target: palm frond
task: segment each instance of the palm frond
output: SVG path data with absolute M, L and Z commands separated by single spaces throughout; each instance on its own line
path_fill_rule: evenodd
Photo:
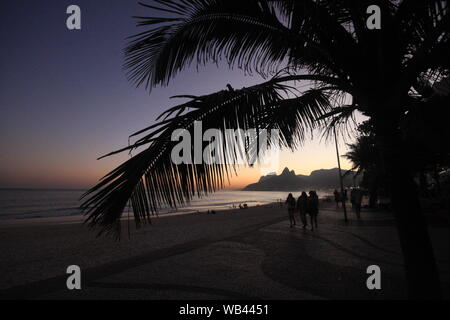
M 125 67 L 128 71 L 129 78 L 139 85 L 149 87 L 159 84 L 166 84 L 172 76 L 194 61 L 200 64 L 210 61 L 219 62 L 224 56 L 230 63 L 248 71 L 256 70 L 262 74 L 266 74 L 277 66 L 287 55 L 289 46 L 287 29 L 267 6 L 261 5 L 260 1 L 250 0 L 243 5 L 241 1 L 231 0 L 223 0 L 181 1 L 158 1 L 158 5 L 151 7 L 163 11 L 170 10 L 177 15 L 170 20 L 159 17 L 140 17 L 139 26 L 150 26 L 150 29 L 135 36 L 131 37 L 131 42 L 126 51 L 126 58 Z
M 264 76 L 273 75 L 285 62 L 318 73 L 338 76 L 346 80 L 348 75 L 344 70 L 350 70 L 355 67 L 352 62 L 358 53 L 352 33 L 345 25 L 349 23 L 349 11 L 347 1 L 340 1 L 341 5 L 331 5 L 329 1 L 316 1 L 312 0 L 290 1 L 248 0 L 244 3 L 239 0 L 217 0 L 187 1 L 178 1 L 159 1 L 153 6 L 145 5 L 166 15 L 170 12 L 172 17 L 139 17 L 139 26 L 149 26 L 148 30 L 131 37 L 131 41 L 126 50 L 125 67 L 128 71 L 128 77 L 138 85 L 143 85 L 149 88 L 159 84 L 166 85 L 171 77 L 194 62 L 201 65 L 208 61 L 217 63 L 223 60 L 248 72 L 255 71 Z M 291 6 L 295 11 L 289 13 Z
M 175 208 L 188 202 L 195 196 L 201 197 L 222 188 L 230 175 L 236 173 L 235 161 L 239 155 L 229 151 L 228 145 L 222 144 L 224 158 L 222 163 L 190 163 L 174 164 L 171 159 L 171 151 L 178 141 L 172 141 L 172 134 L 177 129 L 184 129 L 195 137 L 194 124 L 198 121 L 202 121 L 203 131 L 214 128 L 224 132 L 228 129 L 256 129 L 256 140 L 264 129 L 269 131 L 276 128 L 280 133 L 278 142 L 268 147 L 297 147 L 304 137 L 305 131 L 315 128 L 320 125 L 317 119 L 331 110 L 328 91 L 320 89 L 313 89 L 294 95 L 290 87 L 273 79 L 262 84 L 234 91 L 224 90 L 209 95 L 194 97 L 188 102 L 172 108 L 163 114 L 165 119 L 138 132 L 139 138 L 134 144 L 110 154 L 147 146 L 145 150 L 137 154 L 104 177 L 101 182 L 84 195 L 85 200 L 82 207 L 88 215 L 86 222 L 93 227 L 100 227 L 100 234 L 104 232 L 120 235 L 120 219 L 127 202 L 130 201 L 137 226 L 150 221 L 151 217 L 164 205 Z M 247 155 L 246 160 L 259 158 L 263 156 L 258 148 L 248 140 L 244 140 Z M 203 142 L 202 148 L 210 142 Z M 192 155 L 196 151 L 192 145 Z
M 333 110 L 321 116 L 318 120 L 324 120 L 326 124 L 322 128 L 322 137 L 325 141 L 329 141 L 334 139 L 334 132 L 336 131 L 343 139 L 345 141 L 349 138 L 354 137 L 355 131 L 357 126 L 355 118 L 355 113 L 358 109 L 358 105 L 346 105 L 341 103 L 339 104 L 333 103 L 333 105 L 338 105 Z
M 448 58 L 450 43 L 449 35 L 450 31 L 450 7 L 448 1 L 436 0 L 427 0 L 419 1 L 405 0 L 399 6 L 396 15 L 397 31 L 408 36 L 399 37 L 399 41 L 403 43 L 402 47 L 404 51 L 400 53 L 404 56 L 404 64 L 407 68 L 405 73 L 410 82 L 414 82 L 418 74 L 422 72 L 426 72 L 430 69 L 449 67 Z
M 353 178 L 355 178 L 357 177 L 363 172 L 359 167 L 355 166 L 345 172 L 343 175 L 343 178 L 350 176 L 352 174 L 353 174 Z M 356 173 L 355 171 L 356 169 Z

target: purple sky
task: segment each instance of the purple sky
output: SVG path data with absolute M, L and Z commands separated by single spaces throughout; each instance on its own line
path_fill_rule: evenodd
M 238 88 L 256 83 L 261 80 L 258 76 L 246 77 L 241 70 L 230 71 L 224 64 L 219 69 L 213 65 L 201 68 L 198 74 L 194 68 L 186 70 L 175 78 L 169 87 L 153 89 L 151 95 L 142 88 L 135 88 L 126 78 L 122 69 L 123 59 L 122 51 L 126 43 L 125 37 L 143 30 L 136 27 L 133 15 L 151 15 L 151 11 L 140 6 L 134 0 L 38 0 L 2 0 L 0 6 L 0 38 L 1 42 L 0 59 L 0 187 L 86 188 L 120 162 L 126 159 L 126 155 L 99 161 L 95 161 L 98 156 L 127 144 L 127 139 L 130 134 L 148 125 L 165 109 L 175 103 L 168 98 L 176 94 L 197 94 L 208 93 L 222 89 L 229 83 Z M 82 12 L 82 31 L 69 31 L 66 27 L 66 8 L 71 4 L 79 5 Z

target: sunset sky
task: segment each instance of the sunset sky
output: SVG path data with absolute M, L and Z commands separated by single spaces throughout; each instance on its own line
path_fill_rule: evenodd
M 135 28 L 135 20 L 130 16 L 151 14 L 149 10 L 137 5 L 137 1 L 109 0 L 90 1 L 86 0 L 64 1 L 45 0 L 35 1 L 0 1 L 0 36 L 2 47 L 0 54 L 0 187 L 55 188 L 86 188 L 91 186 L 102 176 L 128 157 L 126 154 L 97 161 L 97 157 L 127 144 L 129 135 L 149 125 L 163 111 L 177 102 L 168 98 L 176 94 L 204 94 L 224 89 L 228 82 L 237 88 L 261 82 L 258 75 L 245 76 L 240 69 L 231 70 L 225 65 L 208 65 L 197 70 L 193 67 L 179 74 L 168 87 L 156 88 L 150 94 L 142 88 L 136 88 L 128 81 L 122 68 L 125 38 L 143 30 Z M 305 147 L 295 153 L 283 152 L 277 172 L 282 171 L 286 166 L 302 174 L 308 174 L 314 169 L 337 167 L 333 142 L 326 143 L 317 139 L 305 142 Z M 80 5 L 82 12 L 82 31 L 69 31 L 66 27 L 66 7 L 71 4 Z M 258 168 L 241 170 L 239 177 L 232 180 L 232 187 L 237 188 L 256 181 L 261 174 Z M 350 164 L 342 158 L 342 167 L 349 168 Z M 341 141 L 341 153 L 345 153 L 345 144 Z

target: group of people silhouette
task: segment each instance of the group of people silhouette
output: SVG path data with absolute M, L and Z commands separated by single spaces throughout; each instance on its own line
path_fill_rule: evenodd
M 295 212 L 299 212 L 300 218 L 303 225 L 303 229 L 306 229 L 307 225 L 307 215 L 310 215 L 311 230 L 314 230 L 314 225 L 317 229 L 318 225 L 317 221 L 317 217 L 319 210 L 319 200 L 316 191 L 309 191 L 309 195 L 303 191 L 296 201 L 294 197 L 290 192 L 286 201 L 290 221 L 290 225 L 291 229 L 295 224 L 296 226 L 295 215 L 294 217 Z
M 361 214 L 361 209 L 362 201 L 364 194 L 363 190 L 362 190 L 358 188 L 352 188 L 350 194 L 350 199 L 352 206 L 353 210 L 359 220 L 361 217 L 360 212 Z M 335 189 L 333 193 L 336 204 L 336 208 L 339 208 L 339 203 L 342 203 L 347 201 L 348 199 L 347 192 L 346 188 L 343 192 L 340 192 L 336 190 Z

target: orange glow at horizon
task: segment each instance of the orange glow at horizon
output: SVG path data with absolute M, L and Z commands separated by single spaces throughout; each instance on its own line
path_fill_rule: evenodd
M 2 179 L 0 187 L 59 188 L 66 188 L 85 189 L 93 186 L 106 174 L 129 157 L 124 155 L 98 161 L 87 158 L 82 160 L 69 157 L 57 158 L 49 162 L 47 157 L 37 157 L 31 161 L 24 159 L 9 165 L 9 171 L 0 172 Z M 297 174 L 309 175 L 313 170 L 337 168 L 337 159 L 333 143 L 324 144 L 313 140 L 306 143 L 295 152 L 285 150 L 281 152 L 278 165 L 274 171 L 279 175 L 286 166 Z M 225 189 L 240 189 L 249 184 L 257 182 L 264 173 L 256 164 L 253 168 L 242 166 L 236 168 L 237 174 L 230 173 L 230 184 L 225 180 Z M 351 168 L 351 163 L 342 156 L 347 150 L 345 143 L 340 143 L 341 165 L 343 170 Z
M 309 175 L 312 171 L 322 169 L 330 169 L 338 167 L 336 153 L 334 143 L 325 144 L 314 141 L 307 142 L 301 147 L 297 151 L 293 152 L 286 150 L 281 152 L 280 160 L 275 174 L 280 174 L 285 167 L 295 171 L 296 174 Z M 237 170 L 237 176 L 232 176 L 230 180 L 230 185 L 225 189 L 239 189 L 258 181 L 260 177 L 264 174 L 259 167 L 255 166 L 252 168 L 246 167 L 242 167 Z M 345 144 L 340 142 L 339 147 L 341 167 L 343 171 L 350 169 L 352 166 L 351 162 L 341 156 L 349 150 Z

